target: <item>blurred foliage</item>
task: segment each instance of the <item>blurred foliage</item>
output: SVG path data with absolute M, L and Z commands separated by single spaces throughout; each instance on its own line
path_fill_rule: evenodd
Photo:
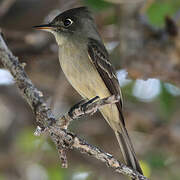
M 156 170 L 161 169 L 166 167 L 166 162 L 167 156 L 161 152 L 157 152 L 157 151 L 155 152 L 148 152 L 147 161 L 150 166 L 152 169 L 152 170 Z
M 96 10 L 104 10 L 112 6 L 113 4 L 110 3 L 103 0 L 84 0 L 84 3 L 92 8 Z
M 59 164 L 54 164 L 53 166 L 48 168 L 47 170 L 48 174 L 50 180 L 64 180 L 65 178 L 65 171 L 64 173 L 65 170 L 59 167 Z
M 0 174 L 0 180 L 5 180 L 5 178 L 2 174 L 1 176 L 1 171 Z
M 161 92 L 159 96 L 159 101 L 160 113 L 164 121 L 163 121 L 164 123 L 169 121 L 170 118 L 175 110 L 174 103 L 175 103 L 175 99 L 176 99 L 173 95 L 169 93 L 165 87 L 165 85 L 162 81 L 161 83 Z
M 149 178 L 151 175 L 151 169 L 148 163 L 144 161 L 140 161 L 140 164 L 142 169 L 145 176 Z
M 24 129 L 19 133 L 17 138 L 16 139 L 16 143 L 17 145 L 23 152 L 32 153 L 32 152 L 37 150 L 37 148 L 41 147 L 43 142 L 44 142 L 43 137 L 39 136 L 41 137 L 36 137 L 34 134 L 34 130 L 29 128 L 26 128 Z
M 148 8 L 147 13 L 148 16 L 150 21 L 153 25 L 155 25 L 159 27 L 159 26 L 163 26 L 164 24 L 164 20 L 165 16 L 172 16 L 179 10 L 180 6 L 180 1 L 178 0 L 154 0 L 150 7 Z
M 138 101 L 137 98 L 133 96 L 132 92 L 135 82 L 136 81 L 132 81 L 132 82 L 128 84 L 122 88 L 123 96 L 125 96 L 125 98 L 126 98 L 132 102 L 134 102 L 134 103 Z

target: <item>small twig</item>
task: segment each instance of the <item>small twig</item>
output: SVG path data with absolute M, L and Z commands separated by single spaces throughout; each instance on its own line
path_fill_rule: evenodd
M 117 172 L 128 176 L 135 179 L 143 180 L 147 180 L 147 178 L 140 174 L 136 171 L 128 167 L 117 160 L 111 155 L 102 151 L 96 147 L 89 144 L 75 135 L 66 131 L 65 129 L 61 129 L 58 123 L 59 122 L 54 116 L 51 110 L 45 103 L 42 92 L 38 91 L 34 86 L 31 81 L 28 77 L 24 70 L 22 65 L 19 63 L 18 58 L 13 55 L 6 45 L 1 35 L 0 36 L 0 59 L 3 64 L 11 73 L 21 93 L 32 109 L 35 115 L 37 123 L 40 125 L 36 130 L 35 134 L 40 136 L 43 132 L 47 132 L 52 139 L 60 153 L 60 158 L 62 162 L 63 166 L 67 167 L 67 162 L 65 152 L 66 148 L 71 148 L 79 150 L 81 153 L 85 153 L 105 163 Z M 89 114 L 93 112 L 102 105 L 111 103 L 116 101 L 118 97 L 112 97 L 103 99 L 93 103 L 90 103 L 85 109 L 83 113 L 89 113 Z M 68 125 L 69 121 L 65 118 L 69 115 L 64 116 Z M 82 111 L 76 111 L 81 115 L 82 115 Z M 75 113 L 74 118 L 78 115 Z
M 66 154 L 65 149 L 64 149 L 61 147 L 58 148 L 59 158 L 61 161 L 62 168 L 67 168 L 68 166 L 67 158 Z

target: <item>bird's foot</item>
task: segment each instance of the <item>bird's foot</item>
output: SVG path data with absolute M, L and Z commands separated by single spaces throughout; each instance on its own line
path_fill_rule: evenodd
M 82 100 L 71 107 L 68 113 L 69 116 L 72 117 L 73 113 L 75 110 L 76 109 L 77 109 L 88 101 L 87 99 L 82 99 Z
M 84 113 L 85 115 L 86 113 L 87 107 L 93 103 L 98 99 L 101 97 L 97 96 L 93 98 L 81 105 L 81 109 Z M 92 114 L 94 114 L 93 112 Z M 97 110 L 96 109 L 96 111 L 97 111 Z

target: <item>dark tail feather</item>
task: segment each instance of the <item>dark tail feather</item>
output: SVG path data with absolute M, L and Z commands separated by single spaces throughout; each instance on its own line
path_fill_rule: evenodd
M 124 158 L 128 166 L 142 174 L 143 174 L 142 170 L 138 161 L 136 157 L 136 155 L 130 139 L 128 134 L 126 128 L 124 127 L 121 132 L 116 131 L 115 134 L 117 138 L 119 144 Z

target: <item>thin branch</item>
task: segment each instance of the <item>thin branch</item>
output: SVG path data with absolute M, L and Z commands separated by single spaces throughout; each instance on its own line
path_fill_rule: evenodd
M 71 113 L 68 113 L 61 118 L 61 120 L 55 119 L 55 118 L 51 110 L 46 104 L 44 100 L 42 92 L 41 92 L 33 85 L 31 81 L 28 77 L 24 70 L 24 64 L 20 64 L 17 57 L 15 57 L 6 45 L 1 35 L 0 38 L 0 59 L 3 64 L 11 73 L 21 93 L 32 109 L 34 113 L 36 120 L 39 125 L 35 133 L 36 135 L 40 135 L 44 132 L 47 132 L 55 144 L 60 154 L 60 158 L 62 161 L 64 167 L 68 166 L 67 165 L 67 161 L 65 153 L 66 149 L 75 149 L 81 152 L 91 156 L 103 162 L 113 169 L 117 172 L 128 176 L 135 179 L 144 180 L 148 179 L 136 171 L 128 167 L 117 160 L 113 156 L 109 154 L 104 152 L 96 147 L 89 144 L 80 138 L 64 129 L 60 128 L 62 127 L 65 128 L 72 119 L 77 118 L 82 115 L 90 114 L 96 111 L 97 109 L 106 104 L 110 104 L 115 102 L 120 98 L 114 96 L 100 100 L 94 101 L 86 104 L 86 107 L 83 107 L 83 104 L 70 110 Z M 60 122 L 64 120 L 64 127 Z

